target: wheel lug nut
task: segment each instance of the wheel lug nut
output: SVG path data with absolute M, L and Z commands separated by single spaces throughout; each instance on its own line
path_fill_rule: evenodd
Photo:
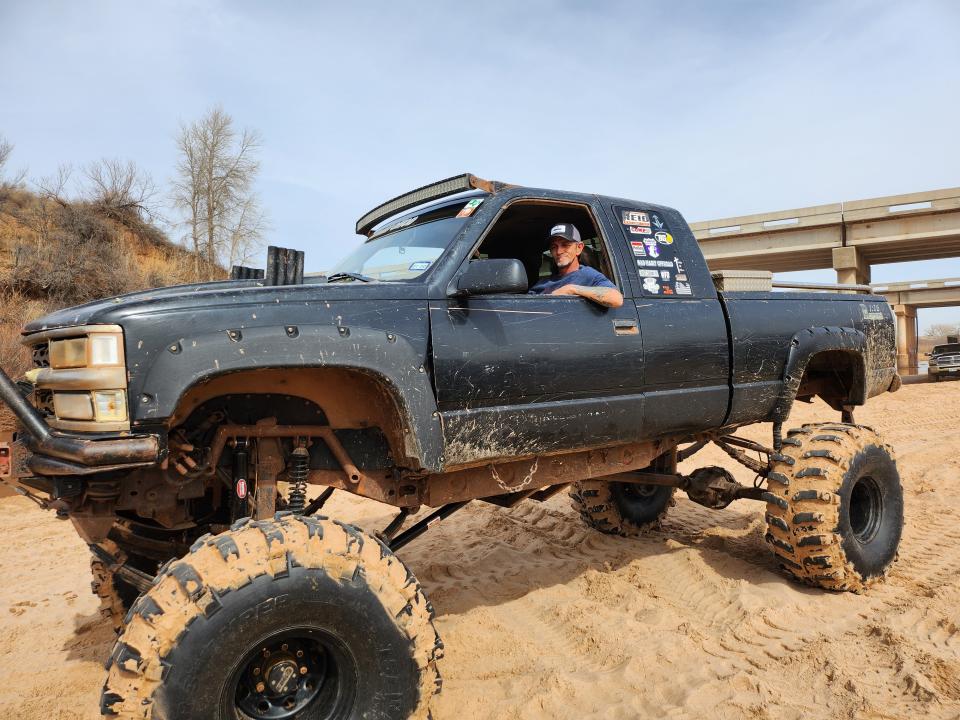
M 253 673 L 254 675 L 258 675 L 261 673 L 261 669 L 259 667 L 255 667 L 257 668 L 254 668 Z
M 298 658 L 302 658 L 304 656 L 304 652 L 302 650 L 298 650 L 296 653 L 296 655 Z
M 256 690 L 258 693 L 262 693 L 265 691 L 265 687 L 264 683 L 261 682 L 256 685 Z
M 306 675 L 308 672 L 308 668 L 305 666 L 301 666 L 300 669 L 300 674 L 302 675 Z
M 282 650 L 286 652 L 289 648 L 288 644 L 284 643 L 282 646 Z

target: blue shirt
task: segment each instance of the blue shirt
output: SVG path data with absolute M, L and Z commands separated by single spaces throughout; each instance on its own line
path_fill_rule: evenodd
M 569 284 L 590 287 L 606 287 L 615 288 L 614 284 L 601 273 L 593 268 L 586 266 L 581 266 L 577 271 L 564 275 L 556 275 L 539 280 L 528 290 L 528 294 L 549 294 L 558 288 Z

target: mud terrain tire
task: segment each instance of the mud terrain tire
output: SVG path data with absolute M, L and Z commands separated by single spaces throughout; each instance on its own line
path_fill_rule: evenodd
M 673 498 L 675 489 L 668 486 L 663 486 L 589 480 L 575 483 L 570 495 L 574 507 L 586 523 L 601 532 L 628 537 L 638 536 L 659 527 L 667 511 L 675 502 Z
M 903 526 L 903 491 L 893 452 L 871 428 L 853 424 L 824 423 L 811 424 L 789 431 L 780 454 L 773 456 L 774 464 L 768 479 L 769 491 L 765 493 L 767 530 L 766 537 L 786 573 L 805 583 L 827 589 L 860 592 L 882 578 L 896 557 Z
M 105 620 L 109 620 L 115 630 L 119 631 L 122 627 L 125 615 L 139 595 L 139 591 L 133 586 L 125 582 L 109 569 L 108 565 L 95 555 L 91 555 L 90 565 L 92 578 L 91 585 L 91 591 L 100 599 L 100 613 Z M 121 562 L 125 562 L 127 557 L 114 542 L 108 540 L 101 543 L 102 547 Z
M 165 565 L 151 590 L 133 603 L 124 632 L 112 650 L 100 711 L 109 717 L 178 720 L 295 717 L 301 720 L 321 718 L 427 718 L 429 700 L 441 687 L 436 664 L 443 651 L 433 623 L 433 611 L 414 576 L 382 543 L 354 527 L 324 518 L 279 514 L 274 521 L 238 521 L 229 532 L 200 538 L 185 557 Z

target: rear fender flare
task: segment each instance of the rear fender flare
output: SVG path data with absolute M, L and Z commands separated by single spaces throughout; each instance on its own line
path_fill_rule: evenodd
M 776 422 L 784 422 L 788 417 L 808 364 L 815 355 L 828 351 L 845 351 L 855 358 L 858 371 L 855 375 L 848 400 L 853 405 L 861 405 L 866 402 L 867 394 L 865 358 L 868 344 L 866 335 L 858 329 L 847 327 L 816 327 L 803 330 L 795 334 L 791 339 L 782 377 L 781 391 L 774 410 L 772 420 Z

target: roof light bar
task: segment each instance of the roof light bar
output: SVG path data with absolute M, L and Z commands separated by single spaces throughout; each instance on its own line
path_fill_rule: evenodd
M 357 234 L 369 236 L 373 228 L 385 219 L 398 213 L 429 201 L 473 189 L 479 189 L 493 193 L 510 186 L 504 183 L 484 180 L 469 173 L 465 173 L 421 187 L 390 200 L 374 208 L 359 219 L 356 225 Z

